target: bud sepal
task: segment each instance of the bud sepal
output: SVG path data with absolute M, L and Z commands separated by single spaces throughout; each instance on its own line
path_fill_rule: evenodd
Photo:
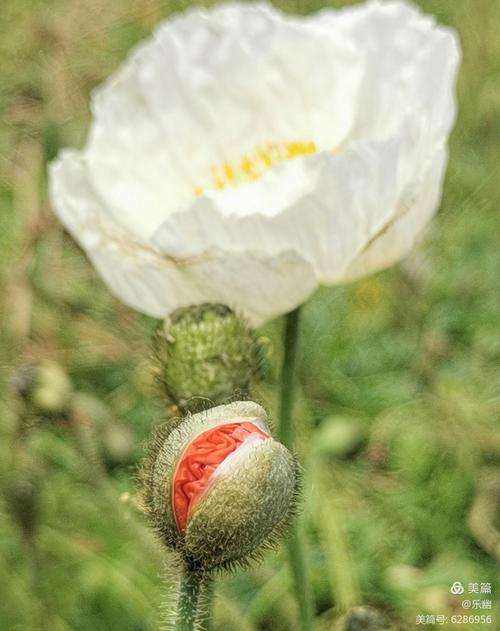
M 221 304 L 202 304 L 178 309 L 159 327 L 153 340 L 156 370 L 160 389 L 167 402 L 182 414 L 199 412 L 209 407 L 226 403 L 238 396 L 245 399 L 252 385 L 261 378 L 264 355 L 264 344 L 244 319 L 228 307 Z

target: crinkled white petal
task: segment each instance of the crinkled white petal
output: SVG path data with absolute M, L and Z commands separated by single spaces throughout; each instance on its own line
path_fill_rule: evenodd
M 67 229 L 83 248 L 113 293 L 127 304 L 144 313 L 159 317 L 181 305 L 190 305 L 196 298 L 196 289 L 182 271 L 169 259 L 160 255 L 152 246 L 145 245 L 121 226 L 109 218 L 105 205 L 93 187 L 85 159 L 80 153 L 65 150 L 50 167 L 50 195 L 54 209 Z
M 113 292 L 133 308 L 161 317 L 182 305 L 219 301 L 244 310 L 254 322 L 260 322 L 298 306 L 319 283 L 342 283 L 390 265 L 405 255 L 421 234 L 439 203 L 446 158 L 446 141 L 455 116 L 454 87 L 459 51 L 455 34 L 404 2 L 373 2 L 340 11 L 325 10 L 310 18 L 291 18 L 261 3 L 226 5 L 207 11 L 195 9 L 160 25 L 151 39 L 138 47 L 120 71 L 97 92 L 93 101 L 93 124 L 83 153 L 65 153 L 51 169 L 51 198 L 55 211 L 86 251 Z M 277 162 L 253 181 L 222 186 L 214 180 L 214 169 L 236 164 L 262 146 L 313 142 L 317 152 Z
M 442 154 L 454 115 L 454 80 L 459 57 L 455 35 L 447 30 L 435 27 L 434 21 L 404 3 L 375 3 L 339 13 L 327 11 L 311 20 L 318 26 L 351 36 L 365 56 L 365 70 L 358 116 L 350 137 L 337 152 L 327 151 L 278 164 L 256 182 L 232 189 L 206 191 L 202 198 L 194 201 L 189 211 L 172 215 L 160 226 L 154 237 L 155 244 L 166 254 L 183 257 L 215 246 L 227 250 L 262 247 L 269 255 L 292 249 L 312 264 L 321 283 L 340 283 L 349 280 L 356 269 L 368 274 L 396 261 L 407 253 L 415 241 L 417 234 L 409 239 L 408 226 L 418 226 L 420 231 L 438 205 L 444 164 L 434 157 Z M 432 196 L 427 189 L 430 177 L 432 181 Z M 426 203 L 414 203 L 415 199 L 424 199 Z M 385 238 L 375 247 L 380 235 Z
M 384 138 L 400 125 L 402 119 L 409 116 L 416 121 L 421 117 L 422 133 L 426 134 L 429 142 L 444 142 L 455 118 L 454 82 L 460 56 L 458 38 L 453 30 L 443 26 L 437 26 L 433 17 L 424 14 L 410 3 L 386 0 L 373 0 L 366 3 L 336 11 L 326 9 L 309 18 L 313 22 L 327 28 L 334 28 L 355 44 L 357 52 L 362 55 L 364 69 L 356 121 L 351 133 L 350 138 Z
M 172 212 L 186 208 L 197 186 L 210 185 L 212 165 L 237 162 L 245 155 L 270 142 L 305 141 L 315 142 L 318 147 L 333 148 L 346 138 L 353 123 L 362 68 L 354 46 L 341 35 L 333 37 L 329 33 L 284 16 L 265 5 L 226 5 L 208 12 L 197 9 L 159 25 L 152 38 L 138 47 L 120 71 L 95 93 L 92 106 L 93 120 L 85 152 L 91 179 L 114 219 L 142 238 L 148 238 L 160 222 Z
M 92 103 L 93 120 L 84 153 L 90 181 L 103 200 L 105 215 L 145 242 L 157 226 L 168 214 L 170 208 L 179 208 L 192 198 L 192 183 L 187 176 L 177 155 L 178 151 L 177 143 L 164 133 L 151 111 L 137 77 L 135 63 L 128 63 L 111 79 L 94 93 Z
M 367 243 L 344 272 L 343 281 L 348 282 L 389 266 L 398 261 L 408 254 L 422 236 L 439 202 L 446 163 L 447 155 L 446 149 L 442 148 L 436 152 L 413 197 L 409 195 L 395 220 L 388 223 Z
M 207 302 L 220 302 L 244 311 L 249 319 L 256 325 L 294 308 L 303 302 L 316 287 L 314 271 L 308 263 L 292 252 L 284 252 L 279 256 L 270 258 L 260 252 L 241 251 L 229 254 L 214 249 L 210 254 L 180 260 L 163 256 L 152 246 L 146 246 L 121 227 L 108 219 L 103 203 L 92 186 L 84 158 L 76 152 L 64 151 L 50 169 L 50 193 L 54 209 L 67 229 L 81 245 L 112 292 L 125 303 L 139 311 L 155 317 L 162 317 L 180 307 Z
M 155 245 L 167 255 L 182 258 L 209 251 L 214 246 L 228 252 L 236 252 L 241 249 L 261 249 L 270 257 L 292 250 L 298 253 L 314 267 L 319 281 L 331 283 L 342 281 L 342 273 L 352 261 L 357 252 L 397 214 L 408 178 L 397 177 L 398 171 L 404 167 L 404 137 L 385 142 L 353 144 L 349 150 L 337 155 L 325 152 L 300 160 L 285 162 L 255 183 L 229 192 L 214 192 L 197 199 L 190 210 L 172 215 L 160 226 L 154 238 Z
M 265 253 L 242 250 L 238 252 L 229 252 L 216 250 L 189 268 L 189 275 L 197 284 L 204 298 L 192 302 L 219 302 L 243 311 L 252 322 L 257 325 L 293 309 L 303 303 L 317 287 L 317 280 L 312 266 L 295 252 L 289 251 L 270 257 Z

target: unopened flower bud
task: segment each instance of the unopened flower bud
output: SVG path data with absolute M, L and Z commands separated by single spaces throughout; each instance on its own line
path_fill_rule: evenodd
M 20 367 L 13 376 L 13 384 L 18 394 L 25 400 L 35 413 L 50 416 L 62 414 L 67 406 L 72 390 L 72 384 L 65 370 L 58 363 L 48 360 L 44 360 L 35 365 L 28 365 Z
M 115 466 L 123 465 L 131 462 L 135 446 L 134 435 L 131 429 L 125 424 L 116 422 L 112 422 L 104 427 L 100 436 L 102 443 L 103 453 L 106 464 L 111 468 Z
M 335 627 L 335 631 L 354 631 L 358 630 L 369 631 L 396 631 L 397 625 L 392 623 L 385 614 L 370 606 L 357 606 L 352 609 L 344 616 L 340 619 Z
M 159 430 L 144 466 L 144 497 L 147 513 L 162 541 L 168 546 L 178 551 L 193 566 L 208 570 L 217 567 L 227 567 L 252 555 L 264 544 L 274 540 L 285 526 L 292 510 L 297 489 L 297 465 L 290 451 L 272 438 L 266 422 L 266 413 L 258 404 L 248 401 L 220 406 L 189 416 L 173 429 L 164 428 Z
M 357 452 L 360 448 L 365 440 L 365 434 L 362 426 L 355 418 L 332 415 L 325 418 L 321 423 L 316 433 L 314 441 L 314 447 L 317 454 L 329 458 L 348 458 Z
M 72 396 L 69 406 L 69 416 L 74 428 L 85 426 L 88 430 L 86 434 L 92 441 L 95 455 L 102 459 L 109 469 L 129 464 L 133 461 L 136 447 L 134 433 L 128 425 L 119 421 L 115 418 L 111 409 L 97 397 L 86 393 L 78 392 Z
M 197 412 L 209 406 L 228 402 L 235 395 L 246 396 L 253 381 L 258 378 L 263 355 L 262 346 L 251 328 L 229 308 L 220 304 L 206 304 L 178 309 L 167 319 L 159 330 L 154 341 L 154 349 L 157 360 L 157 368 L 162 388 L 170 403 L 178 407 L 181 412 Z

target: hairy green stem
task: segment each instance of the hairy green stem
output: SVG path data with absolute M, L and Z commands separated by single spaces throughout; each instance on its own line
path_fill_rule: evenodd
M 201 601 L 200 603 L 197 622 L 199 631 L 211 631 L 212 608 L 212 604 L 214 592 L 214 582 L 213 577 L 209 575 L 205 575 L 203 589 L 201 595 Z
M 286 315 L 285 320 L 284 339 L 284 352 L 281 377 L 281 390 L 279 420 L 279 439 L 288 448 L 293 449 L 295 436 L 294 425 L 292 418 L 295 394 L 297 355 L 299 324 L 299 307 Z M 313 611 L 311 590 L 307 577 L 307 568 L 305 544 L 299 522 L 295 523 L 292 527 L 287 543 L 289 562 L 292 574 L 294 590 L 299 610 L 301 631 L 311 631 L 313 627 Z
M 200 571 L 193 570 L 186 566 L 182 570 L 177 608 L 177 615 L 175 627 L 175 631 L 192 631 L 198 627 L 197 621 L 200 615 L 200 599 L 202 591 L 206 584 L 207 575 Z

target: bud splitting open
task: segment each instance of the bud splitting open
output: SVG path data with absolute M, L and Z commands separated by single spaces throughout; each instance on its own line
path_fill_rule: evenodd
M 191 441 L 182 455 L 173 477 L 172 484 L 172 498 L 174 515 L 178 527 L 181 532 L 185 531 L 188 518 L 205 492 L 209 489 L 211 483 L 223 474 L 223 469 L 228 470 L 231 461 L 234 465 L 237 457 L 253 446 L 271 438 L 268 434 L 252 423 L 243 419 L 237 421 L 217 426 L 204 432 Z
M 297 484 L 297 467 L 293 455 L 282 445 L 273 439 L 267 426 L 265 412 L 261 406 L 247 401 L 217 407 L 188 417 L 172 430 L 160 430 L 151 448 L 145 467 L 145 498 L 148 515 L 164 543 L 182 554 L 191 563 L 204 569 L 230 565 L 252 554 L 284 526 L 293 507 Z

